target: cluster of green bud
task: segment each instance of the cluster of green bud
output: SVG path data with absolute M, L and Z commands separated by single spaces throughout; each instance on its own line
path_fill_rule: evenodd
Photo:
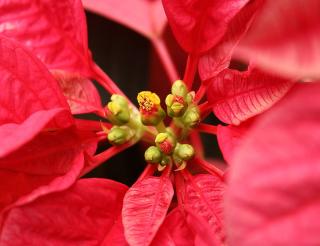
M 136 110 L 129 106 L 128 102 L 126 98 L 122 96 L 114 93 L 111 97 L 111 101 L 107 105 L 105 109 L 106 118 L 114 125 L 109 131 L 102 125 L 103 130 L 107 133 L 107 137 L 109 141 L 112 145 L 121 145 L 129 141 L 134 138 L 139 139 L 141 136 L 144 129 L 141 124 L 140 120 L 138 119 Z
M 199 123 L 200 119 L 200 113 L 197 106 L 193 102 L 194 96 L 194 92 L 189 92 L 184 82 L 180 80 L 178 80 L 173 83 L 171 90 L 171 94 L 167 96 L 165 101 L 167 108 L 167 112 L 170 117 L 177 118 L 178 125 L 184 128 L 193 128 Z
M 194 150 L 192 146 L 188 144 L 183 144 L 177 143 L 176 138 L 170 131 L 163 133 L 159 133 L 156 137 L 155 141 L 155 145 L 148 148 L 145 152 L 145 160 L 149 163 L 158 164 L 158 170 L 161 171 L 169 164 L 173 157 L 174 162 L 179 165 L 179 170 L 182 170 L 186 166 L 186 162 L 191 159 L 194 155 Z

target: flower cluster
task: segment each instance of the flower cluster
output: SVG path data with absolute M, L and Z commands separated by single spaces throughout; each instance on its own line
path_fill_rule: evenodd
M 0 245 L 237 245 L 319 245 L 319 225 L 320 156 L 318 152 L 320 145 L 320 86 L 318 80 L 320 76 L 320 2 L 316 0 L 189 0 L 122 0 L 73 0 L 55 1 L 9 0 L 0 2 L 0 204 Z M 163 100 L 153 91 L 142 91 L 137 96 L 138 108 L 131 102 L 117 85 L 93 60 L 87 44 L 86 22 L 82 3 L 88 9 L 126 26 L 146 37 L 155 49 L 172 89 Z M 117 154 L 141 141 L 147 145 L 144 156 L 146 163 L 144 171 L 131 187 L 112 180 L 99 178 L 83 178 L 83 176 Z M 215 135 L 227 166 L 225 171 L 214 162 L 206 159 L 199 133 Z M 180 77 L 164 34 L 168 24 L 176 40 L 187 55 L 185 71 Z M 108 104 L 103 105 L 93 79 L 112 95 Z M 211 112 L 222 122 L 218 126 L 202 122 Z M 100 153 L 96 153 L 97 144 L 107 140 L 112 146 Z M 100 121 L 81 119 L 75 115 L 94 113 Z M 233 69 L 233 61 L 241 61 L 246 67 L 245 72 Z

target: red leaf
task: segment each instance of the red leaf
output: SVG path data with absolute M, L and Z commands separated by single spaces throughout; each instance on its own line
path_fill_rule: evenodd
M 200 219 L 191 212 L 190 213 L 185 211 L 182 213 L 179 208 L 174 208 L 169 214 L 161 226 L 158 232 L 151 245 L 152 246 L 164 246 L 187 245 L 197 245 L 201 246 L 208 245 L 206 246 L 220 245 L 218 244 L 214 244 L 215 240 L 211 234 L 211 228 L 208 227 L 204 221 Z
M 226 69 L 210 81 L 210 86 L 208 90 L 208 101 L 212 104 L 215 115 L 222 121 L 229 124 L 239 125 L 243 121 L 264 111 L 269 108 L 275 103 L 282 98 L 293 85 L 294 83 L 291 81 L 266 74 L 254 69 L 246 72 L 241 72 L 234 70 Z
M 202 80 L 206 80 L 210 79 L 218 74 L 229 66 L 234 49 L 240 40 L 247 31 L 251 24 L 254 16 L 257 10 L 261 4 L 261 0 L 255 0 L 247 4 L 230 22 L 227 28 L 227 30 L 220 42 L 212 48 L 207 52 L 202 55 L 199 60 L 199 73 Z
M 164 176 L 160 177 L 148 177 L 139 181 L 132 186 L 125 195 L 122 215 L 126 239 L 130 245 L 149 245 L 156 233 L 165 218 L 168 209 L 173 195 L 173 189 L 172 184 L 169 178 Z
M 175 208 L 175 209 L 171 211 L 165 219 L 158 232 L 151 245 L 152 246 L 164 246 L 185 245 L 194 245 L 194 237 L 193 233 L 188 226 L 182 213 L 179 208 Z
M 320 40 L 319 36 L 320 30 L 320 1 L 316 0 L 284 0 L 280 1 L 266 0 L 263 9 L 256 19 L 247 35 L 236 50 L 236 54 L 241 58 L 251 61 L 265 69 L 274 71 L 281 74 L 290 76 L 294 78 L 313 77 L 320 78 L 320 72 L 319 68 L 320 62 Z
M 73 114 L 80 114 L 94 112 L 102 112 L 103 110 L 99 93 L 93 83 L 89 80 L 78 75 L 65 72 L 56 70 L 52 71 L 53 75 L 58 82 L 65 96 Z
M 230 125 L 226 126 L 218 125 L 217 130 L 217 138 L 219 146 L 224 158 L 227 162 L 229 165 L 232 161 L 232 159 L 237 149 L 241 146 L 243 139 L 247 134 L 249 130 L 249 129 L 253 123 L 252 119 L 244 121 L 238 126 Z
M 218 0 L 214 1 L 206 0 L 193 0 L 189 1 L 179 0 L 163 0 L 163 5 L 171 27 L 174 33 L 176 38 L 185 51 L 189 53 L 200 53 L 208 50 L 218 43 L 227 30 L 227 25 L 231 20 L 249 0 Z
M 80 0 L 70 0 L 58 1 L 44 0 L 40 1 L 26 0 L 11 0 L 9 1 L 2 1 L 0 5 L 0 32 L 5 35 L 14 39 L 22 43 L 33 51 L 48 68 L 53 69 L 61 69 L 73 72 L 77 72 L 88 77 L 91 74 L 89 66 L 91 61 L 88 50 L 86 24 L 83 8 Z
M 87 148 L 90 139 L 86 140 L 79 136 L 75 129 L 71 128 L 57 131 L 44 131 L 37 135 L 34 139 L 8 155 L 0 159 L 0 172 L 1 180 L 0 189 L 2 192 L 0 199 L 0 209 L 10 204 L 17 203 L 17 200 L 20 199 L 18 203 L 28 202 L 43 194 L 59 189 L 66 188 L 72 184 L 78 176 L 83 167 L 83 150 Z M 26 197 L 24 197 L 31 192 L 33 193 Z
M 0 124 L 15 123 L 21 123 L 34 113 L 40 110 L 45 110 L 57 108 L 69 108 L 62 93 L 57 83 L 53 78 L 45 67 L 34 57 L 16 43 L 0 35 L 0 70 L 1 76 L 0 80 L 1 86 L 0 109 Z M 61 114 L 56 119 L 55 124 L 51 125 L 51 127 L 65 127 L 73 123 L 71 114 Z
M 319 124 L 320 116 L 320 104 L 318 98 L 320 91 L 320 84 L 300 85 L 275 107 L 260 118 L 250 131 L 234 159 L 230 170 L 229 183 L 229 189 L 226 196 L 226 209 L 227 223 L 229 230 L 229 237 L 231 245 L 266 245 L 296 245 L 320 245 L 320 240 L 319 234 L 320 228 L 319 214 L 320 210 L 319 194 L 320 188 L 320 170 L 319 166 L 320 160 L 319 150 L 320 146 L 320 128 Z
M 222 200 L 225 186 L 220 178 L 212 175 L 200 174 L 189 180 L 186 184 L 186 190 L 184 200 L 184 204 L 191 209 L 189 209 L 189 213 L 191 212 L 194 214 L 193 217 L 197 216 L 201 220 L 203 220 L 210 225 L 211 229 L 211 233 L 214 237 L 219 238 L 219 242 L 224 240 L 223 223 L 223 215 Z
M 68 115 L 69 111 L 59 108 L 61 109 L 54 109 L 46 111 L 43 110 L 36 112 L 20 124 L 11 123 L 7 124 L 0 125 L 0 158 L 14 151 L 29 141 L 34 137 L 47 125 L 54 120 L 54 118 L 58 116 L 63 113 Z
M 113 181 L 101 179 L 81 179 L 73 186 L 67 190 L 44 196 L 36 200 L 29 204 L 12 209 L 9 213 L 3 225 L 0 236 L 0 244 L 16 246 L 29 245 L 81 245 L 85 246 L 96 245 L 126 245 L 124 238 L 122 228 L 122 241 L 114 241 L 108 240 L 109 244 L 102 244 L 105 239 L 113 239 L 121 234 L 116 235 L 114 229 L 119 224 L 118 217 L 121 213 L 122 201 L 127 187 L 119 183 Z
M 166 17 L 163 10 L 161 0 L 123 0 L 120 2 L 117 0 L 106 0 L 102 1 L 98 0 L 83 0 L 83 3 L 86 9 L 102 15 L 107 18 L 126 26 L 134 30 L 144 36 L 150 39 L 158 36 L 162 33 L 167 22 Z

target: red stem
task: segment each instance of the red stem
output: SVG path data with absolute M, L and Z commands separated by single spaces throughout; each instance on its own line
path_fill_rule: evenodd
M 98 166 L 102 163 L 119 153 L 123 151 L 133 145 L 135 143 L 129 142 L 119 146 L 113 146 L 106 150 L 96 155 L 89 160 L 89 165 L 85 167 L 81 174 L 81 176 L 85 175 L 86 174 Z
M 195 75 L 197 71 L 198 61 L 199 61 L 199 57 L 195 55 L 189 54 L 186 67 L 184 76 L 183 80 L 186 84 L 191 91 L 193 83 Z
M 208 162 L 201 158 L 195 157 L 193 160 L 195 163 L 211 174 L 217 176 L 222 180 L 224 180 L 224 176 L 223 178 L 224 172 L 212 164 L 208 163 Z
M 203 120 L 211 113 L 212 109 L 212 105 L 208 103 L 210 102 L 207 101 L 203 103 L 198 106 L 199 110 L 200 110 L 201 120 Z
M 119 94 L 125 96 L 125 95 L 119 88 L 113 80 L 100 68 L 97 64 L 93 63 L 92 67 L 95 77 L 95 78 L 101 86 L 103 86 L 111 95 L 114 94 Z
M 196 93 L 194 101 L 197 105 L 205 95 L 206 93 L 206 89 L 207 89 L 206 85 L 203 84 L 205 83 L 201 83 L 201 84 L 197 92 Z
M 218 134 L 217 133 L 217 126 L 212 125 L 203 123 L 200 123 L 196 129 L 197 131 L 206 133 L 214 135 Z
M 152 175 L 154 172 L 156 168 L 156 165 L 152 164 L 148 164 L 141 175 L 139 177 L 136 182 L 140 181 L 147 177 L 148 176 Z
M 156 39 L 152 39 L 152 43 L 155 49 L 158 54 L 163 65 L 171 83 L 172 83 L 178 79 L 179 77 L 177 70 L 174 64 L 167 48 L 163 40 L 159 38 L 154 38 Z

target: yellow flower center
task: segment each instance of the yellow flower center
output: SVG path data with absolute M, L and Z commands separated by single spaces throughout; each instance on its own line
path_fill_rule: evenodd
M 153 93 L 149 91 L 143 91 L 139 93 L 137 97 L 137 100 L 141 109 L 142 109 L 145 111 L 151 111 L 153 110 L 160 105 L 160 99 L 157 94 Z

